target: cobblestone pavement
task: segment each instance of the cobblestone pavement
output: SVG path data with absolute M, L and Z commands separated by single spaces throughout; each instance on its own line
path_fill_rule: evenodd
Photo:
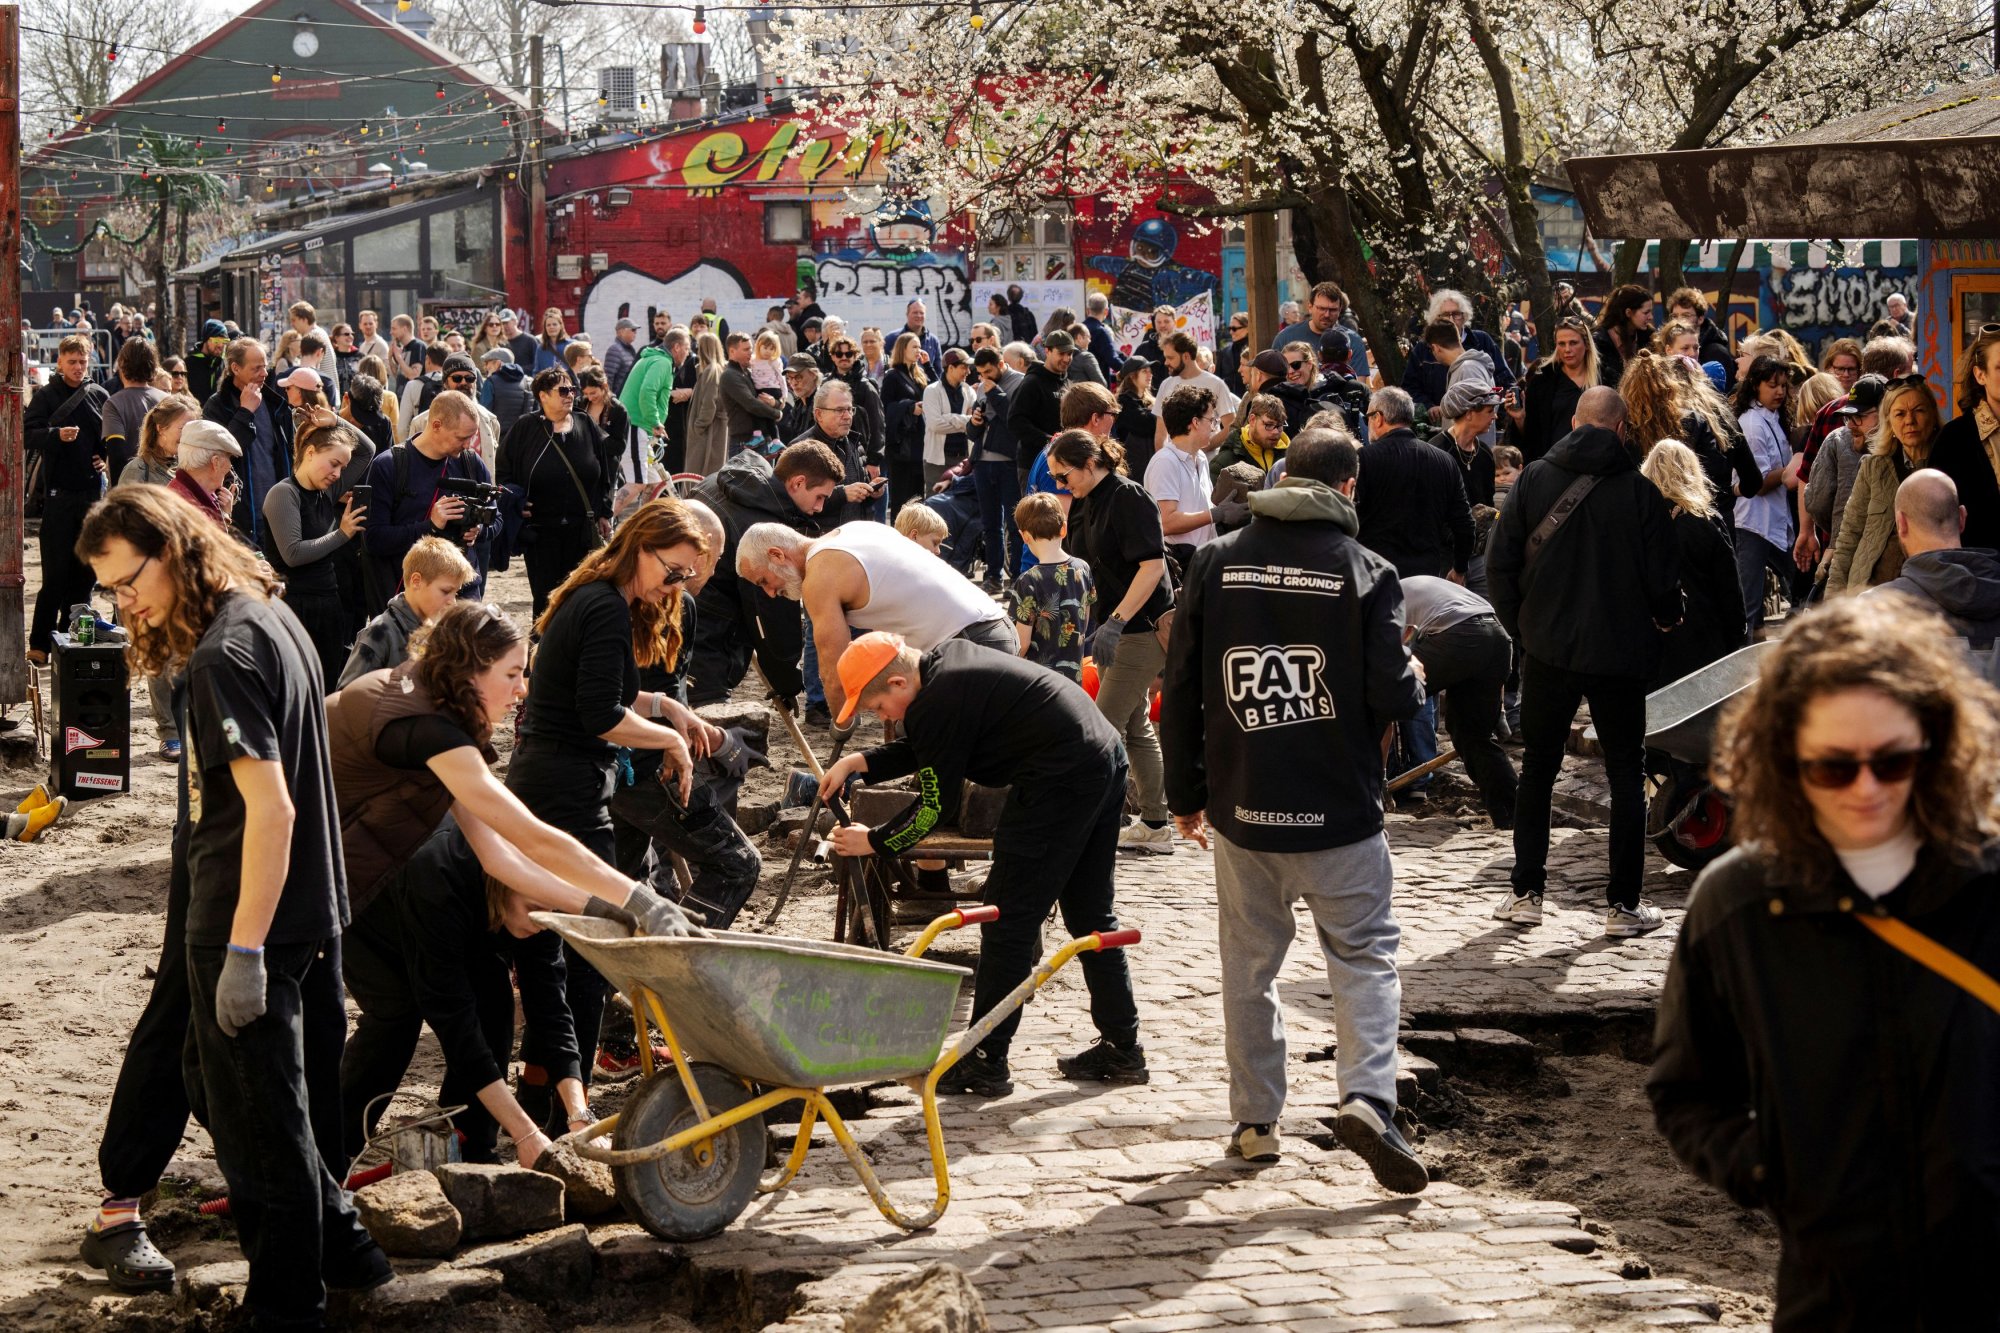
M 1261 1170 L 1221 1155 L 1228 1130 L 1210 857 L 1184 842 L 1176 856 L 1120 864 L 1120 916 L 1146 933 L 1131 959 L 1153 1079 L 1146 1087 L 1075 1086 L 1055 1076 L 1054 1059 L 1091 1039 L 1080 973 L 1063 974 L 1032 1003 L 1014 1047 L 1015 1093 L 991 1104 L 946 1099 L 946 1134 L 953 1151 L 953 1204 L 936 1230 L 899 1236 L 878 1217 L 830 1141 L 822 1141 L 794 1189 L 756 1204 L 724 1236 L 687 1249 L 697 1264 L 824 1274 L 806 1285 L 785 1333 L 831 1333 L 859 1295 L 887 1276 L 938 1258 L 962 1264 L 980 1287 L 996 1330 L 1160 1330 L 1266 1326 L 1305 1333 L 1413 1325 L 1530 1329 L 1604 1329 L 1712 1322 L 1720 1310 L 1712 1292 L 1675 1280 L 1626 1280 L 1571 1205 L 1435 1184 L 1414 1200 L 1390 1196 L 1326 1132 L 1337 1102 L 1330 1063 L 1304 1060 L 1334 1039 L 1321 962 L 1304 928 L 1280 982 L 1290 1016 L 1293 1098 L 1284 1120 L 1286 1160 Z M 1649 1006 L 1663 974 L 1687 879 L 1655 862 L 1649 892 L 1668 911 L 1669 929 L 1652 938 L 1613 942 L 1601 937 L 1603 831 L 1557 830 L 1546 921 L 1534 931 L 1499 925 L 1486 914 L 1512 856 L 1506 835 L 1455 821 L 1399 819 L 1390 826 L 1397 861 L 1406 1015 L 1449 1019 L 1628 1012 Z M 928 1199 L 927 1160 L 915 1094 L 893 1087 L 854 1126 L 899 1200 Z M 652 1244 L 635 1234 L 599 1240 L 601 1255 Z

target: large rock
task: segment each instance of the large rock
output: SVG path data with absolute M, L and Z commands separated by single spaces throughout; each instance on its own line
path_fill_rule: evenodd
M 538 1158 L 534 1169 L 562 1181 L 564 1188 L 564 1211 L 568 1218 L 597 1218 L 620 1208 L 613 1177 L 609 1167 L 581 1156 L 572 1144 L 560 1141 L 555 1143 Z
M 1524 1082 L 1532 1078 L 1539 1062 L 1539 1052 L 1532 1041 L 1503 1029 L 1461 1028 L 1455 1032 L 1459 1058 L 1465 1072 L 1470 1076 L 1498 1083 Z
M 885 1282 L 845 1318 L 845 1333 L 988 1333 L 990 1327 L 977 1289 L 959 1268 L 947 1263 L 935 1263 L 916 1273 Z
M 362 1224 L 388 1254 L 409 1257 L 438 1257 L 455 1250 L 463 1235 L 463 1221 L 457 1208 L 450 1202 L 436 1176 L 426 1171 L 399 1172 L 356 1191 L 355 1202 Z
M 499 1273 L 506 1291 L 541 1304 L 557 1304 L 586 1296 L 593 1282 L 595 1254 L 585 1227 L 578 1223 L 545 1233 L 479 1247 L 462 1255 L 453 1266 L 461 1270 L 484 1269 Z
M 564 1219 L 562 1182 L 552 1176 L 514 1166 L 452 1163 L 437 1168 L 436 1177 L 447 1198 L 462 1217 L 464 1239 L 480 1239 L 508 1237 L 561 1226 Z

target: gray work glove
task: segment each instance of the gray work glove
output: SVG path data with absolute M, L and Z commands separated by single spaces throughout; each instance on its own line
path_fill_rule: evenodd
M 225 954 L 224 964 L 216 986 L 215 1011 L 218 1025 L 225 1035 L 232 1038 L 267 1011 L 267 978 L 262 948 L 248 953 L 231 947 Z
M 650 936 L 675 937 L 695 937 L 705 935 L 705 931 L 688 917 L 680 907 L 643 887 L 635 888 L 624 904 L 624 909 L 636 919 L 644 933 Z
M 1247 522 L 1250 516 L 1250 508 L 1246 500 L 1230 500 L 1212 504 L 1210 512 L 1212 522 L 1219 526 L 1235 527 Z
M 1109 619 L 1096 631 L 1091 643 L 1091 655 L 1099 671 L 1108 670 L 1115 660 L 1116 652 L 1126 625 L 1119 619 Z

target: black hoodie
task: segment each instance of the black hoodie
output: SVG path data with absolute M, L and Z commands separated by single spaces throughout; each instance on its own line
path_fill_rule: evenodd
M 1299 853 L 1346 846 L 1379 834 L 1383 826 L 1380 738 L 1386 724 L 1414 717 L 1426 697 L 1402 641 L 1405 622 L 1400 581 L 1387 562 L 1354 539 L 1359 524 L 1348 499 L 1322 484 L 1287 477 L 1276 488 L 1251 495 L 1252 521 L 1244 528 L 1199 547 L 1187 570 L 1184 603 L 1173 621 L 1161 697 L 1161 735 L 1169 809 L 1180 815 L 1201 811 L 1231 844 L 1253 851 Z
M 1625 441 L 1611 430 L 1585 425 L 1555 443 L 1544 458 L 1526 466 L 1499 512 L 1486 557 L 1489 596 L 1503 625 L 1529 657 L 1570 672 L 1650 680 L 1657 668 L 1663 636 L 1660 627 L 1678 625 L 1682 614 L 1677 542 L 1668 506 L 1655 486 L 1639 473 Z M 1531 570 L 1523 570 L 1527 539 L 1574 481 L 1586 473 L 1601 479 L 1546 543 Z
M 1959 634 L 1973 641 L 1974 647 L 1984 647 L 2000 634 L 2000 554 L 1990 550 L 1957 548 L 1929 551 L 1907 557 L 1897 578 L 1875 590 L 1896 590 L 1945 615 Z
M 747 675 L 753 651 L 775 691 L 792 696 L 802 688 L 799 663 L 802 646 L 802 626 L 799 602 L 768 596 L 736 572 L 737 547 L 745 531 L 758 522 L 779 522 L 812 536 L 817 532 L 815 518 L 800 511 L 774 476 L 769 461 L 755 450 L 740 450 L 693 493 L 720 516 L 725 532 L 724 546 L 714 572 L 697 599 L 697 625 L 689 674 L 690 697 L 699 704 L 723 699 Z
M 1017 441 L 1017 465 L 1029 467 L 1060 429 L 1060 399 L 1067 382 L 1041 361 L 1030 361 L 1024 375 L 1023 382 L 1014 389 L 1009 410 L 1009 421 Z

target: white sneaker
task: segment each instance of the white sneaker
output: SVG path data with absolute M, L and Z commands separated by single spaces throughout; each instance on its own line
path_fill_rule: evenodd
M 1605 918 L 1605 936 L 1615 938 L 1640 937 L 1664 926 L 1663 912 L 1650 903 L 1642 900 L 1635 908 L 1613 906 L 1608 909 Z
M 1518 894 L 1510 886 L 1496 902 L 1492 915 L 1494 919 L 1519 925 L 1533 926 L 1541 924 L 1543 917 L 1543 905 L 1542 894 Z
M 1118 850 L 1163 855 L 1174 854 L 1176 849 L 1171 824 L 1155 828 L 1140 821 L 1135 821 L 1121 830 L 1118 841 Z
M 1254 1163 L 1272 1163 L 1280 1160 L 1282 1153 L 1280 1136 L 1275 1125 L 1242 1123 L 1235 1127 L 1226 1154 Z

